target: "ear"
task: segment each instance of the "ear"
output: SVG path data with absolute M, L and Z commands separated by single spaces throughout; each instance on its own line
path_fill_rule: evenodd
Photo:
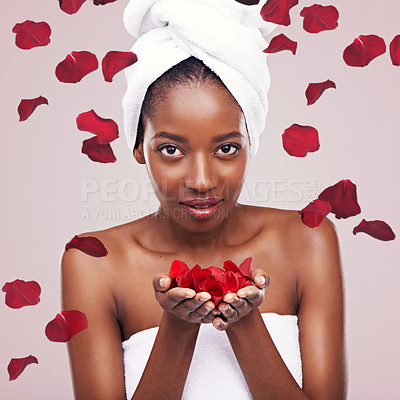
M 146 163 L 143 151 L 143 145 L 141 142 L 137 148 L 133 150 L 133 155 L 136 160 L 139 164 L 146 164 Z

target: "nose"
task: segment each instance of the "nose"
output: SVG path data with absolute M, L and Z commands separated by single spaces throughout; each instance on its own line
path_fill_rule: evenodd
M 206 157 L 200 154 L 191 160 L 188 168 L 188 172 L 184 184 L 185 188 L 187 188 L 197 192 L 207 192 L 215 188 L 216 184 L 215 181 L 216 177 L 211 160 L 206 159 Z

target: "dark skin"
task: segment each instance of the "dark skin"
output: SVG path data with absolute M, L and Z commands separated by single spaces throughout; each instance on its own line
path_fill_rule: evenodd
M 152 116 L 144 119 L 145 130 L 144 141 L 134 152 L 135 159 L 146 166 L 160 203 L 160 209 L 155 213 L 132 222 L 101 231 L 84 233 L 79 236 L 97 236 L 109 251 L 107 257 L 95 258 L 73 249 L 62 255 L 62 292 L 63 310 L 78 309 L 87 315 L 89 327 L 69 340 L 68 347 L 76 400 L 125 399 L 123 360 L 121 343 L 136 332 L 159 326 L 158 334 L 141 380 L 132 399 L 180 399 L 192 357 L 200 323 L 212 323 L 216 330 L 225 330 L 254 399 L 312 399 L 337 400 L 347 398 L 347 376 L 344 337 L 344 294 L 338 240 L 333 223 L 326 217 L 318 228 L 311 229 L 303 224 L 297 211 L 242 205 L 236 202 L 244 183 L 249 160 L 249 143 L 242 110 L 227 90 L 219 86 L 205 84 L 200 86 L 181 86 L 171 89 L 166 99 L 158 105 Z M 206 292 L 196 294 L 192 289 L 170 288 L 169 268 L 174 259 L 184 260 L 190 267 L 197 263 L 203 267 L 213 265 L 221 267 L 228 258 L 238 264 L 251 255 L 253 285 L 242 289 L 236 294 L 227 294 L 217 308 Z M 304 387 L 299 387 L 285 365 L 271 339 L 261 316 L 265 311 L 298 316 Z M 224 199 L 219 212 L 204 221 L 189 215 L 179 202 L 194 197 L 215 197 Z

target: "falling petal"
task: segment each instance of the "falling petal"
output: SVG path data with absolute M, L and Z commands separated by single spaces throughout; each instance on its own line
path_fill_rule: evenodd
M 79 130 L 89 132 L 97 135 L 98 140 L 99 144 L 105 144 L 109 143 L 119 137 L 118 125 L 111 119 L 106 119 L 102 118 L 95 113 L 93 109 L 87 112 L 79 114 L 79 115 L 76 119 L 77 126 Z
M 323 220 L 329 213 L 331 210 L 331 206 L 329 202 L 320 200 L 321 199 L 317 199 L 311 202 L 304 208 L 299 212 L 301 215 L 301 219 L 304 224 L 311 228 L 318 227 Z
M 102 70 L 105 81 L 112 82 L 114 76 L 119 72 L 124 69 L 133 64 L 137 61 L 137 57 L 135 53 L 131 52 L 114 51 L 110 51 L 105 56 L 102 61 Z
M 390 55 L 392 63 L 395 66 L 400 66 L 400 35 L 396 35 L 390 44 Z
M 266 21 L 271 22 L 282 25 L 288 26 L 291 22 L 289 12 L 291 8 L 298 4 L 298 0 L 268 0 L 264 5 L 261 10 L 261 14 L 262 18 Z
M 41 96 L 39 96 L 39 97 L 31 99 L 22 99 L 19 105 L 17 110 L 19 115 L 19 120 L 20 122 L 26 120 L 34 111 L 38 106 L 44 104 L 49 105 L 48 101 L 45 97 Z
M 297 46 L 297 42 L 293 41 L 287 37 L 283 34 L 279 34 L 270 40 L 269 46 L 264 50 L 264 53 L 274 53 L 285 50 L 290 50 L 294 55 L 296 54 Z
M 76 83 L 80 81 L 83 77 L 92 72 L 98 68 L 98 62 L 97 58 L 94 54 L 87 51 L 73 51 L 67 55 L 65 59 L 57 65 L 55 72 L 56 76 L 60 82 L 69 83 Z
M 350 66 L 359 67 L 363 67 L 368 65 L 372 60 L 386 52 L 386 46 L 384 40 L 380 37 L 376 35 L 360 35 L 358 38 L 354 39 L 353 43 L 346 48 L 343 53 L 343 58 L 346 64 Z
M 82 149 L 82 153 L 87 155 L 93 161 L 103 163 L 112 163 L 116 161 L 116 158 L 109 143 L 103 145 L 98 142 L 97 135 L 91 138 L 83 141 Z
M 24 23 L 18 23 L 13 27 L 12 32 L 16 33 L 15 42 L 16 46 L 22 49 L 29 49 L 40 46 L 45 46 L 50 43 L 51 27 L 45 22 L 35 22 L 27 19 Z
M 356 185 L 347 179 L 338 182 L 334 185 L 327 188 L 318 196 L 318 199 L 329 202 L 332 208 L 331 212 L 334 214 L 337 219 L 346 218 L 359 214 L 361 210 L 357 200 Z
M 93 0 L 93 4 L 97 6 L 99 5 L 103 5 L 117 1 L 115 0 Z
M 318 150 L 320 146 L 318 136 L 318 131 L 314 128 L 310 126 L 305 126 L 294 124 L 286 129 L 282 135 L 283 145 L 284 149 L 289 155 L 297 157 L 305 157 L 308 152 L 314 152 Z
M 8 282 L 3 286 L 2 291 L 6 293 L 5 302 L 7 306 L 11 308 L 18 309 L 25 306 L 34 305 L 38 304 L 40 301 L 41 286 L 35 281 L 26 281 L 18 279 L 12 282 Z
M 23 358 L 12 358 L 9 363 L 8 365 L 9 381 L 15 380 L 25 369 L 28 365 L 34 363 L 38 364 L 38 359 L 35 357 L 31 355 L 28 356 Z
M 390 226 L 386 222 L 379 220 L 375 220 L 367 221 L 363 219 L 358 226 L 353 229 L 353 234 L 355 235 L 360 232 L 363 232 L 379 240 L 386 241 L 394 240 L 396 236 Z
M 61 9 L 62 10 L 66 13 L 71 15 L 75 13 L 80 9 L 82 5 L 86 0 L 59 0 L 59 5 Z
M 304 17 L 303 23 L 303 27 L 307 32 L 312 33 L 316 33 L 327 30 L 331 30 L 335 29 L 338 25 L 338 21 L 339 15 L 338 10 L 333 6 L 324 6 L 315 4 L 309 7 L 304 7 L 300 14 L 300 16 Z
M 101 241 L 97 238 L 92 236 L 80 237 L 79 238 L 76 234 L 70 242 L 66 244 L 65 249 L 67 251 L 72 248 L 77 249 L 91 256 L 96 257 L 104 257 L 109 253 Z
M 88 322 L 87 318 L 85 314 L 79 311 L 75 310 L 67 311 L 63 310 L 60 314 L 59 312 L 54 319 L 48 323 L 45 329 L 45 334 L 47 338 L 51 341 L 56 342 L 66 342 L 70 340 L 73 336 L 88 327 Z
M 326 81 L 318 83 L 310 83 L 307 88 L 305 93 L 307 100 L 307 105 L 311 105 L 315 103 L 320 97 L 323 93 L 326 90 L 330 88 L 335 88 L 336 90 L 336 86 L 334 82 L 330 80 L 326 80 Z

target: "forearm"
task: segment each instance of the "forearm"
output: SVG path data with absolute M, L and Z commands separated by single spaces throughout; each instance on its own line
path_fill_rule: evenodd
M 281 357 L 272 340 L 264 323 L 261 315 L 258 309 L 254 309 L 245 317 L 229 326 L 226 331 L 228 337 L 238 362 L 240 366 L 254 400 L 266 400 L 270 399 L 277 400 L 281 399 L 302 400 L 308 399 L 291 374 Z
M 155 400 L 168 399 L 172 400 L 181 398 L 187 375 L 190 366 L 200 325 L 185 321 L 169 313 L 164 311 L 156 338 L 148 361 L 140 381 L 131 400 L 145 400 L 150 399 Z

